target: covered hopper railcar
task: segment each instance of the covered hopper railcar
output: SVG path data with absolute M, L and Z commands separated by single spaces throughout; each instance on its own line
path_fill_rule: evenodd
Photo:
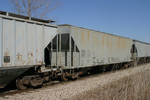
M 101 65 L 116 67 L 120 65 L 121 66 L 127 66 L 131 65 L 134 61 L 132 53 L 133 41 L 132 39 L 127 38 L 114 35 L 102 32 L 92 30 L 74 26 L 70 25 L 59 25 L 58 32 L 58 33 L 55 37 L 52 42 L 52 46 L 48 49 L 52 49 L 50 56 L 51 58 L 47 63 L 51 65 L 52 66 L 61 66 L 64 72 L 63 71 L 64 76 L 69 77 L 76 77 L 80 74 L 78 72 L 82 73 L 85 71 L 83 70 L 88 70 L 94 67 L 95 66 L 103 66 Z
M 59 66 L 63 66 L 67 68 L 76 67 L 84 67 L 101 65 L 119 63 L 126 62 L 130 62 L 132 61 L 131 52 L 133 42 L 132 39 L 122 37 L 110 34 L 107 34 L 103 32 L 94 31 L 89 29 L 82 28 L 69 25 L 60 25 L 59 28 L 59 38 L 58 42 L 60 42 L 58 45 L 58 53 L 59 51 L 58 57 L 58 61 Z M 55 57 L 55 52 L 53 52 L 51 57 Z M 52 61 L 52 65 L 56 65 L 56 62 Z M 67 58 L 67 60 L 64 59 Z
M 25 16 L 18 15 L 11 13 L 0 11 L 0 87 L 3 87 L 7 85 L 8 83 L 17 78 L 26 71 L 34 67 L 38 68 L 37 67 L 45 65 L 44 49 L 45 49 L 52 39 L 57 33 L 57 27 L 58 26 L 49 24 L 50 20 L 43 20 L 34 18 L 30 18 Z M 20 80 L 18 80 L 18 88 L 20 84 Z M 34 73 L 34 70 L 33 72 L 30 73 Z
M 141 63 L 145 63 L 150 61 L 150 43 L 148 43 L 136 40 L 133 40 L 133 47 L 134 51 L 133 55 L 134 53 L 134 58 L 137 58 L 135 60 L 140 64 Z
M 66 25 L 59 25 L 58 32 L 58 33 L 52 41 L 50 47 L 49 45 L 49 49 L 51 49 L 50 54 L 50 60 L 46 63 L 52 66 L 61 66 L 61 69 L 63 77 L 61 77 L 65 80 L 69 77 L 73 78 L 78 77 L 78 75 L 86 71 L 96 67 L 101 68 L 101 67 L 106 68 L 108 67 L 113 68 L 121 66 L 124 67 L 134 66 L 138 63 L 145 63 L 150 62 L 150 44 L 148 43 L 142 42 L 128 38 L 123 37 L 98 31 L 96 31 L 79 27 L 74 26 L 65 24 Z

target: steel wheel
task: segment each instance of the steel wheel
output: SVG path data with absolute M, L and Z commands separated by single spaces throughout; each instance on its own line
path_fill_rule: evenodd
M 66 76 L 64 72 L 61 77 L 62 82 L 63 81 L 67 81 L 68 79 L 67 80 Z
M 18 89 L 23 90 L 27 89 L 27 88 L 23 83 L 21 79 L 17 79 L 16 81 L 16 85 Z

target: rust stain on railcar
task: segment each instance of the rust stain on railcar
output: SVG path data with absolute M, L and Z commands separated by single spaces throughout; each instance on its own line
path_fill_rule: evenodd
M 109 42 L 110 46 L 110 56 L 112 52 L 112 44 L 113 40 L 112 42 L 113 39 L 114 38 L 110 39 L 110 44 Z
M 36 60 L 36 64 L 41 65 L 43 65 L 43 61 L 40 61 L 37 59 L 39 55 L 38 54 L 39 50 L 38 52 L 38 49 L 36 49 L 36 56 L 37 54 Z
M 28 64 L 32 64 L 33 62 L 33 54 L 32 53 L 28 53 Z
M 33 57 L 33 53 L 31 53 L 32 58 Z
M 107 35 L 107 48 L 109 48 L 109 39 Z
M 118 45 L 118 49 L 124 50 L 125 48 L 126 50 L 126 39 L 119 37 L 118 40 L 119 38 Z
M 41 65 L 45 64 L 42 62 L 44 61 L 38 61 L 36 58 L 36 64 Z
M 104 48 L 105 42 L 105 36 L 103 34 L 102 38 L 103 44 L 102 42 Z
M 118 46 L 117 46 L 119 50 L 120 48 L 120 44 L 121 40 L 120 42 L 120 37 L 118 37 Z
M 5 52 L 4 55 L 5 56 L 9 56 L 9 52 Z
M 123 51 L 125 48 L 125 39 L 121 39 L 122 47 Z
M 85 40 L 84 37 L 84 31 L 82 31 L 81 36 L 81 40 L 84 45 Z
M 16 56 L 18 61 L 21 61 L 22 65 L 24 63 L 23 58 L 23 57 L 19 52 Z
M 93 42 L 94 44 L 92 45 L 97 45 L 97 40 L 95 34 L 93 34 L 93 38 L 92 36 L 93 40 Z
M 90 32 L 88 30 L 88 43 L 90 39 Z
M 39 64 L 42 65 L 44 64 L 43 61 L 38 61 Z
M 98 34 L 100 33 L 95 34 L 97 35 L 96 38 L 97 41 L 95 42 L 97 42 L 97 46 L 100 46 L 100 36 Z
M 122 50 L 128 49 L 127 48 L 127 39 L 120 37 L 118 37 L 117 42 L 117 49 Z
M 17 56 L 16 54 L 18 61 L 20 57 L 20 53 L 18 53 Z

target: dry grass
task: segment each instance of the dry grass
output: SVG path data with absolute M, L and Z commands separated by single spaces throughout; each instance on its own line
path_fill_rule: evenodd
M 117 81 L 115 81 L 109 84 L 102 87 L 101 86 L 95 89 L 88 91 L 85 92 L 79 95 L 69 98 L 69 100 L 150 100 L 150 70 L 145 70 L 147 71 L 140 72 L 130 76 L 124 78 Z

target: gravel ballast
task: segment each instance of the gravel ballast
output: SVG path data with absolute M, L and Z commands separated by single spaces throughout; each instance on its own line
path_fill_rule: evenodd
M 18 94 L 7 95 L 3 97 L 0 97 L 0 100 L 58 100 L 67 99 L 79 95 L 84 92 L 92 90 L 99 87 L 103 87 L 103 86 L 112 82 L 115 81 L 119 80 L 128 76 L 133 75 L 137 73 L 145 71 L 150 70 L 150 64 L 145 64 L 147 65 L 143 65 L 126 69 L 117 71 L 109 72 L 110 73 L 105 73 L 93 76 L 83 79 L 70 82 L 67 82 L 63 84 L 59 84 L 52 86 L 52 85 L 45 88 L 36 89 L 33 91 L 17 93 Z

